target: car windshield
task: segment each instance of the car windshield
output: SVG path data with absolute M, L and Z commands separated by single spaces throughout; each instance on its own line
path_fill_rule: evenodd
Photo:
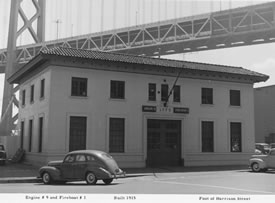
M 256 144 L 256 148 L 269 149 L 271 147 L 267 144 Z

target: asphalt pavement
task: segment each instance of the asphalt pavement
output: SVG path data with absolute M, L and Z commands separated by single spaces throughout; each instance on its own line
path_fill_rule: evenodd
M 41 178 L 38 178 L 38 173 L 39 167 L 24 162 L 22 163 L 14 163 L 8 162 L 4 165 L 0 165 L 0 183 L 24 183 L 41 182 Z M 191 172 L 214 171 L 240 170 L 248 169 L 248 166 L 240 165 L 230 165 L 228 166 L 213 166 L 179 167 L 173 167 L 151 168 L 127 168 L 123 169 L 126 173 L 126 178 L 131 177 L 143 175 L 154 175 L 158 173 L 168 173 Z

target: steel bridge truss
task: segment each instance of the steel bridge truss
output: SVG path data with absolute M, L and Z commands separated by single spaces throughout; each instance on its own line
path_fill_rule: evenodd
M 0 58 L 5 68 L 0 66 L 0 72 L 5 73 L 4 89 L 2 110 L 2 114 L 0 120 L 0 135 L 9 135 L 13 134 L 16 127 L 16 122 L 18 119 L 18 112 L 14 111 L 15 109 L 18 110 L 19 104 L 18 100 L 16 97 L 16 93 L 19 89 L 18 85 L 14 86 L 8 83 L 6 79 L 12 75 L 19 68 L 18 64 L 21 60 L 21 54 L 17 54 L 21 52 L 25 52 L 25 50 L 20 48 L 16 47 L 16 42 L 19 37 L 26 31 L 28 31 L 36 43 L 40 43 L 44 41 L 44 37 L 45 31 L 44 32 L 45 18 L 45 0 L 32 0 L 31 2 L 35 9 L 35 13 L 29 18 L 27 16 L 21 5 L 22 0 L 12 0 L 11 3 L 10 21 L 9 30 L 8 45 L 7 50 L 1 53 Z M 23 22 L 22 28 L 18 26 L 18 21 L 19 15 Z M 34 22 L 38 22 L 36 28 L 32 27 Z M 23 57 L 26 62 L 31 58 Z
M 91 34 L 75 37 L 17 47 L 16 54 L 16 61 L 19 63 L 26 63 L 43 49 L 48 49 L 56 46 L 69 47 L 79 49 L 97 50 L 104 51 L 129 53 L 139 55 L 155 56 L 198 51 L 231 47 L 248 45 L 275 42 L 275 2 L 268 3 L 229 10 L 201 15 L 170 20 L 115 30 Z M 7 56 L 5 50 L 0 50 L 0 66 L 5 66 Z

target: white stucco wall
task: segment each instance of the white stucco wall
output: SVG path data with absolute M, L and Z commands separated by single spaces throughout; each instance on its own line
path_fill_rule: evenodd
M 233 164 L 233 162 L 237 164 L 246 162 L 247 157 L 254 151 L 254 133 L 253 90 L 252 85 L 191 79 L 179 79 L 177 84 L 181 86 L 181 90 L 182 100 L 180 104 L 170 102 L 169 105 L 174 106 L 188 107 L 191 113 L 184 115 L 179 115 L 168 113 L 143 113 L 141 109 L 143 105 L 161 105 L 160 98 L 160 94 L 157 95 L 157 102 L 147 102 L 148 83 L 157 83 L 157 92 L 165 81 L 171 87 L 176 79 L 163 76 L 158 76 L 94 70 L 52 67 L 52 80 L 50 118 L 50 125 L 49 134 L 61 139 L 51 139 L 53 144 L 49 145 L 48 152 L 58 153 L 67 152 L 69 144 L 69 116 L 76 115 L 80 115 L 87 116 L 88 121 L 87 138 L 87 148 L 108 151 L 108 117 L 124 117 L 126 121 L 125 153 L 121 154 L 112 154 L 121 164 L 129 166 L 144 166 L 146 158 L 146 118 L 152 118 L 177 119 L 182 120 L 182 156 L 185 160 L 185 165 L 197 165 L 208 158 L 214 160 L 205 164 L 228 163 Z M 215 144 L 214 146 L 215 156 L 211 153 L 201 153 L 201 141 L 200 124 L 202 120 L 213 120 L 215 124 L 214 140 Z M 242 123 L 242 153 L 231 153 L 230 148 L 229 121 L 236 121 Z M 88 98 L 78 98 L 70 96 L 71 88 L 71 77 L 88 77 Z M 125 100 L 116 100 L 110 99 L 110 80 L 118 80 L 125 81 Z M 201 87 L 209 87 L 214 89 L 214 105 L 201 105 Z M 241 107 L 230 107 L 229 102 L 229 89 L 236 89 L 241 91 Z M 230 159 L 239 161 L 229 161 Z M 239 159 L 243 156 L 242 160 Z
M 125 117 L 125 153 L 118 153 L 112 154 L 122 167 L 145 167 L 147 133 L 146 119 L 150 118 L 163 119 L 173 119 L 182 120 L 182 157 L 186 166 L 199 165 L 219 165 L 246 164 L 248 158 L 254 150 L 254 103 L 253 88 L 251 84 L 244 84 L 194 79 L 180 78 L 177 83 L 181 88 L 181 102 L 177 103 L 169 102 L 168 106 L 179 107 L 186 107 L 190 109 L 190 114 L 160 113 L 148 113 L 142 112 L 142 105 L 150 105 L 161 106 L 160 94 L 157 94 L 157 102 L 148 102 L 148 83 L 157 83 L 157 92 L 165 82 L 171 87 L 175 81 L 175 77 L 137 74 L 121 72 L 95 70 L 52 66 L 36 77 L 25 82 L 20 88 L 29 90 L 32 83 L 39 88 L 41 78 L 45 78 L 46 90 L 44 100 L 40 101 L 37 97 L 34 104 L 20 108 L 20 119 L 25 119 L 28 124 L 29 117 L 34 117 L 34 151 L 27 154 L 28 159 L 37 162 L 60 159 L 68 152 L 69 140 L 69 116 L 79 115 L 87 117 L 87 149 L 96 149 L 108 151 L 108 121 L 110 117 Z M 201 139 L 200 124 L 202 120 L 209 120 L 214 121 L 214 153 L 201 153 Z M 242 122 L 242 153 L 230 153 L 230 139 L 229 124 L 233 121 Z M 81 77 L 88 78 L 88 93 L 87 98 L 71 97 L 71 77 Z M 118 80 L 125 81 L 125 100 L 118 100 L 110 99 L 110 80 Z M 42 112 L 45 117 L 43 147 L 43 153 L 37 153 L 36 140 L 38 134 L 37 119 Z M 202 86 L 213 88 L 214 105 L 201 105 L 201 90 Z M 229 89 L 241 90 L 241 107 L 229 107 Z M 29 91 L 27 91 L 26 103 L 29 104 Z M 25 131 L 29 130 L 26 125 Z M 24 146 L 28 147 L 26 141 Z
M 49 118 L 49 112 L 51 77 L 51 72 L 48 68 L 36 75 L 31 77 L 20 85 L 20 99 L 18 125 L 19 133 L 19 137 L 21 133 L 21 129 L 20 125 L 23 120 L 25 124 L 24 131 L 24 136 L 23 147 L 26 152 L 26 161 L 30 160 L 39 165 L 44 163 L 43 157 L 46 156 L 47 151 L 46 147 L 48 144 L 48 135 L 49 124 L 48 126 Z M 44 120 L 43 127 L 42 150 L 42 154 L 38 152 L 39 144 L 39 117 L 43 117 Z M 29 152 L 29 120 L 32 119 L 33 121 L 32 147 L 31 152 Z M 40 98 L 40 83 L 42 79 L 45 79 L 45 87 L 44 98 Z M 30 91 L 31 85 L 34 85 L 34 102 L 30 104 Z M 25 106 L 22 106 L 22 90 L 26 90 L 25 102 Z

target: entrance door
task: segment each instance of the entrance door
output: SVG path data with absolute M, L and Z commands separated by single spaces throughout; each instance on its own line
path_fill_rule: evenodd
M 148 119 L 147 122 L 147 166 L 155 167 L 158 166 L 176 166 L 180 165 L 181 161 L 181 120 L 166 120 Z
M 69 147 L 69 151 L 80 150 L 86 149 L 86 135 L 87 121 L 86 117 L 72 116 L 70 118 L 70 132 Z

